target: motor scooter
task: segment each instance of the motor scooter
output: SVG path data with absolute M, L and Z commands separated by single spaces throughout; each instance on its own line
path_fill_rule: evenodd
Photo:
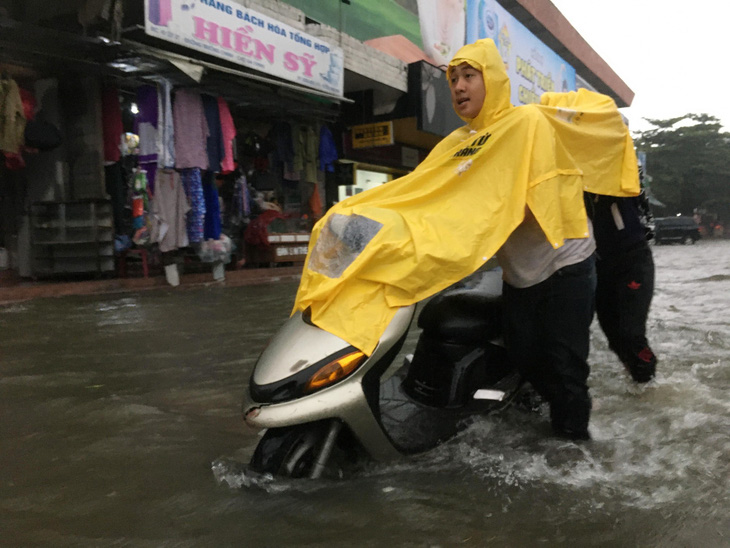
M 428 450 L 453 437 L 475 417 L 502 409 L 512 402 L 523 384 L 522 378 L 509 361 L 502 341 L 501 298 L 501 273 L 497 268 L 480 271 L 439 293 L 427 301 L 399 309 L 369 357 L 340 338 L 314 325 L 306 311 L 294 313 L 274 336 L 255 364 L 243 405 L 244 420 L 250 427 L 266 429 L 255 450 L 249 465 L 254 472 L 296 478 L 341 477 L 350 466 L 363 460 L 384 461 Z M 397 359 L 414 322 L 420 330 L 413 354 Z

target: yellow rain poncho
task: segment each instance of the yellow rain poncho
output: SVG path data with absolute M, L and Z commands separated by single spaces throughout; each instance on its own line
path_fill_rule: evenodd
M 461 48 L 449 67 L 466 62 L 483 73 L 487 99 L 476 118 L 446 137 L 411 174 L 338 203 L 314 227 L 307 259 L 293 310 L 311 309 L 312 322 L 370 355 L 397 308 L 423 300 L 474 272 L 493 256 L 523 219 L 527 205 L 554 247 L 561 247 L 565 238 L 581 238 L 589 236 L 582 191 L 626 197 L 639 193 L 638 171 L 632 141 L 613 100 L 605 96 L 587 91 L 545 94 L 542 105 L 511 106 L 508 75 L 492 40 L 481 40 Z

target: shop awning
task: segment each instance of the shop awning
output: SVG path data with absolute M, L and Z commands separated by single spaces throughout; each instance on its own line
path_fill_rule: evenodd
M 227 67 L 220 64 L 150 46 L 137 42 L 126 40 L 122 42 L 145 55 L 169 61 L 199 83 L 202 75 L 196 76 L 197 69 L 208 69 L 239 77 L 256 82 L 272 85 L 306 94 L 324 98 L 335 103 L 354 102 L 347 98 L 334 95 L 318 90 L 272 78 L 246 71 Z
M 80 34 L 0 17 L 0 66 L 14 76 L 24 75 L 29 78 L 46 77 L 64 78 L 74 74 L 94 75 L 117 81 L 120 87 L 136 86 L 159 77 L 168 78 L 175 85 L 197 87 L 224 97 L 245 116 L 254 119 L 287 118 L 316 119 L 333 122 L 339 116 L 341 104 L 352 100 L 235 67 L 228 66 L 197 52 L 192 56 L 189 50 L 147 39 L 139 27 L 133 26 L 123 32 L 123 36 L 140 37 L 139 41 L 131 39 L 111 40 L 103 36 L 84 36 Z

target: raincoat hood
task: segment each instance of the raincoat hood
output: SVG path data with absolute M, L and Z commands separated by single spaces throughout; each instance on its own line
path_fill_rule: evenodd
M 370 355 L 398 308 L 419 302 L 473 273 L 494 255 L 524 218 L 528 207 L 551 245 L 558 249 L 566 239 L 590 237 L 583 197 L 584 191 L 615 196 L 629 196 L 639 194 L 638 166 L 631 139 L 612 98 L 586 90 L 565 94 L 548 94 L 544 104 L 512 107 L 509 102 L 509 80 L 492 40 L 481 40 L 458 51 L 449 68 L 465 62 L 482 70 L 486 89 L 485 105 L 468 126 L 457 129 L 439 143 L 412 173 L 339 202 L 315 225 L 293 310 L 310 310 L 312 322 Z
M 511 90 L 509 78 L 503 61 L 493 40 L 489 39 L 481 39 L 473 43 L 466 45 L 459 49 L 447 68 L 446 75 L 449 81 L 452 69 L 464 62 L 482 73 L 486 94 L 484 103 L 478 115 L 472 119 L 460 116 L 472 129 L 479 130 L 483 129 L 496 119 L 504 115 L 513 108 L 510 102 Z

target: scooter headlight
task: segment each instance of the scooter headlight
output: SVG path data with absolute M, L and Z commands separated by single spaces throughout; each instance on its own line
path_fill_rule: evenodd
M 318 390 L 331 385 L 344 378 L 356 370 L 358 366 L 364 362 L 367 357 L 362 351 L 356 351 L 340 357 L 328 363 L 322 367 L 310 378 L 305 387 L 304 391 L 308 393 Z

